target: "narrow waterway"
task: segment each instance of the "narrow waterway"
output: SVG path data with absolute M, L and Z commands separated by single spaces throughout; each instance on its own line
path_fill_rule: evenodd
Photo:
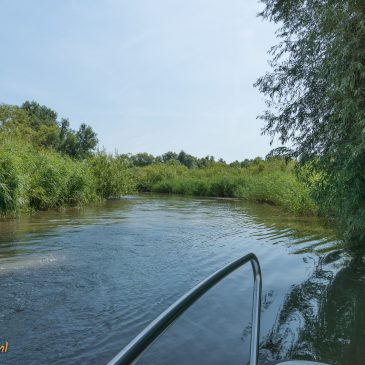
M 110 359 L 157 315 L 194 285 L 225 264 L 249 252 L 257 253 L 263 272 L 263 297 L 260 354 L 262 362 L 278 359 L 312 359 L 337 364 L 363 365 L 365 356 L 365 259 L 361 256 L 350 256 L 341 250 L 331 229 L 315 219 L 291 217 L 270 206 L 249 204 L 236 200 L 206 199 L 147 195 L 125 198 L 86 208 L 44 212 L 0 222 L 0 344 L 8 342 L 8 351 L 0 354 L 0 364 L 22 365 L 65 364 L 104 364 Z M 235 273 L 213 289 L 175 323 L 139 362 L 147 364 L 241 364 L 248 360 L 252 287 L 252 270 L 248 267 Z

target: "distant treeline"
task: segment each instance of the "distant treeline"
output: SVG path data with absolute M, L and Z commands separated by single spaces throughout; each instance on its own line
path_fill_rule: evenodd
M 149 192 L 224 197 L 234 197 L 281 206 L 288 211 L 300 214 L 316 214 L 317 209 L 311 197 L 309 185 L 299 180 L 296 171 L 296 162 L 277 158 L 263 159 L 259 157 L 227 164 L 223 159 L 217 159 L 212 156 L 199 158 L 182 151 L 177 153 L 171 151 L 156 157 L 148 153 L 126 154 L 109 154 L 102 150 L 97 150 L 98 142 L 97 135 L 90 126 L 82 123 L 77 130 L 71 129 L 68 119 L 59 119 L 56 112 L 33 101 L 27 102 L 19 106 L 0 104 L 0 212 L 4 215 L 14 214 L 20 211 L 45 209 L 84 204 L 101 199 L 106 199 L 137 192 Z
M 208 155 L 206 157 L 200 158 L 194 156 L 187 153 L 182 150 L 178 153 L 170 151 L 165 153 L 160 156 L 153 156 L 152 154 L 144 153 L 130 154 L 126 154 L 122 155 L 128 162 L 134 166 L 142 167 L 154 164 L 180 164 L 185 166 L 190 169 L 195 168 L 203 168 L 207 167 L 212 166 L 217 163 L 222 164 L 227 164 L 222 158 L 216 159 L 214 156 Z M 260 157 L 256 157 L 255 159 L 246 159 L 241 162 L 237 160 L 227 165 L 234 167 L 246 167 L 264 160 Z

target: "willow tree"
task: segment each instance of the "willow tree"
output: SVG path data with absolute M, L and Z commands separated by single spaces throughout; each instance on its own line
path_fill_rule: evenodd
M 261 92 L 266 95 L 267 109 L 260 117 L 265 121 L 263 133 L 279 139 L 283 146 L 274 152 L 297 158 L 315 177 L 315 195 L 322 209 L 335 214 L 349 237 L 364 241 L 365 237 L 365 0 L 261 0 L 266 5 L 260 16 L 278 24 L 278 44 L 271 49 L 271 71 L 259 79 L 256 84 Z

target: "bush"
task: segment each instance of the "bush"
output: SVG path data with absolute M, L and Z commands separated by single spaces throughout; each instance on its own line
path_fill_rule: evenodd
M 114 156 L 101 151 L 99 151 L 87 161 L 93 173 L 96 185 L 96 194 L 103 198 L 108 198 L 117 197 L 132 192 L 135 188 L 131 172 L 126 161 L 120 156 Z
M 96 199 L 95 181 L 91 170 L 86 162 L 75 161 L 50 150 L 38 149 L 29 144 L 11 139 L 0 139 L 0 211 L 4 214 L 30 209 L 41 209 L 56 208 L 65 205 L 79 205 Z
M 136 190 L 143 192 L 148 192 L 153 191 L 162 190 L 162 186 L 158 187 L 160 182 L 164 180 L 172 180 L 176 178 L 176 177 L 185 175 L 188 171 L 188 168 L 180 164 L 170 163 L 172 164 L 156 164 L 147 166 L 142 168 L 138 168 L 134 169 L 134 178 L 136 182 Z M 173 191 L 158 191 L 161 192 L 167 192 L 171 193 Z M 172 181 L 168 184 L 172 183 Z

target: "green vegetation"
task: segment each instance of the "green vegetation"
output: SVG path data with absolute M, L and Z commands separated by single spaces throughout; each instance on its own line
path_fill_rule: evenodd
M 61 207 L 67 205 L 81 205 L 92 201 L 119 196 L 134 190 L 131 176 L 124 159 L 107 154 L 103 151 L 93 152 L 96 146 L 97 140 L 95 132 L 88 126 L 82 124 L 77 132 L 70 129 L 68 121 L 64 119 L 58 123 L 56 113 L 50 109 L 33 102 L 26 102 L 21 107 L 6 105 L 0 105 L 0 214 L 5 215 L 13 214 L 20 211 L 35 210 Z
M 55 208 L 70 205 L 80 205 L 97 200 L 110 198 L 133 192 L 152 192 L 221 197 L 231 197 L 266 203 L 282 207 L 288 211 L 300 214 L 315 214 L 317 209 L 311 199 L 309 189 L 297 179 L 294 160 L 287 163 L 281 159 L 270 159 L 265 161 L 260 158 L 227 164 L 221 159 L 217 161 L 213 156 L 198 158 L 181 151 L 180 153 L 169 152 L 156 157 L 146 153 L 113 155 L 95 149 L 97 145 L 96 133 L 88 126 L 83 123 L 77 131 L 71 130 L 69 121 L 65 119 L 57 120 L 57 114 L 52 110 L 35 102 L 25 102 L 22 106 L 0 105 L 0 212 L 7 215 L 22 211 Z
M 103 151 L 99 151 L 90 158 L 89 158 L 87 162 L 92 171 L 95 182 L 96 195 L 106 199 L 113 197 L 116 198 L 123 194 L 131 193 L 135 191 L 134 181 L 132 177 L 131 171 L 128 167 L 128 163 L 123 156 L 107 154 Z
M 81 204 L 95 199 L 94 188 L 94 179 L 91 171 L 85 162 L 78 162 L 74 161 L 68 157 L 64 157 L 52 151 L 39 150 L 30 144 L 15 140 L 3 139 L 0 142 L 0 207 L 2 212 L 9 213 L 28 208 L 37 209 L 44 209 L 66 205 Z
M 309 189 L 299 182 L 295 173 L 295 164 L 292 160 L 288 165 L 284 160 L 276 159 L 265 161 L 253 161 L 247 167 L 231 166 L 221 163 L 211 163 L 210 166 L 199 168 L 189 168 L 181 164 L 154 164 L 134 170 L 137 187 L 140 191 L 145 191 L 203 196 L 224 197 L 240 198 L 253 201 L 266 203 L 282 207 L 288 211 L 299 214 L 316 214 L 316 208 L 311 198 Z
M 98 140 L 95 133 L 90 126 L 82 123 L 77 131 L 72 130 L 68 119 L 63 119 L 57 122 L 57 113 L 45 106 L 42 106 L 32 100 L 32 102 L 26 101 L 21 107 L 10 105 L 0 105 L 0 131 L 3 138 L 6 135 L 20 139 L 29 143 L 35 146 L 53 150 L 65 155 L 75 158 L 81 159 L 90 156 L 97 146 Z
M 347 236 L 357 242 L 363 242 L 365 238 L 365 68 L 365 4 L 363 0 L 320 1 L 314 0 L 297 0 L 293 1 L 271 0 L 261 0 L 266 6 L 261 16 L 280 25 L 278 36 L 281 42 L 272 49 L 272 71 L 257 81 L 258 88 L 267 96 L 268 109 L 261 117 L 267 123 L 264 132 L 272 136 L 278 136 L 284 145 L 288 143 L 293 146 L 292 151 L 284 147 L 274 152 L 292 158 L 297 158 L 304 169 L 303 177 L 307 177 L 317 204 L 323 212 L 336 216 Z
M 314 203 L 312 197 L 316 192 L 317 181 L 324 182 L 323 174 L 314 174 L 310 165 L 298 175 L 297 162 L 277 157 L 272 157 L 265 160 L 259 157 L 252 160 L 236 161 L 228 164 L 222 159 L 217 160 L 212 156 L 198 158 L 182 151 L 178 153 L 170 151 L 160 156 L 154 156 L 147 153 L 111 155 L 97 149 L 97 134 L 88 126 L 83 123 L 77 131 L 71 130 L 69 121 L 65 119 L 57 120 L 57 114 L 52 110 L 35 102 L 25 102 L 22 106 L 0 105 L 0 212 L 4 215 L 14 214 L 20 211 L 36 210 L 81 205 L 90 202 L 136 192 L 148 192 L 236 198 L 278 206 L 289 212 L 302 215 L 327 214 L 329 210 Z

